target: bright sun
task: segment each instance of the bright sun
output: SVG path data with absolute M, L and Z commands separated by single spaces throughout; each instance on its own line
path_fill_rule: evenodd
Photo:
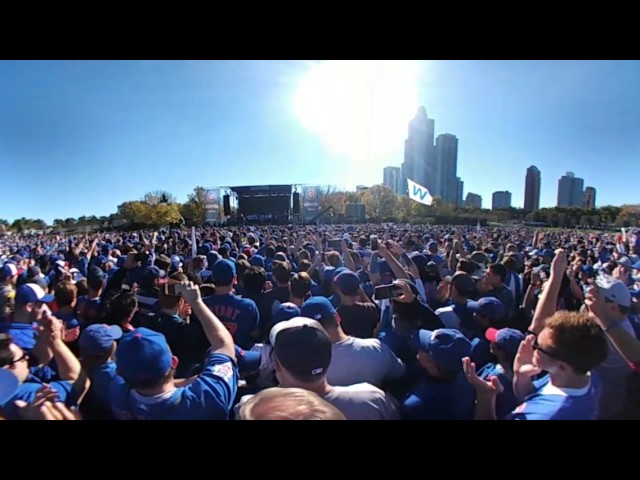
M 301 82 L 294 98 L 296 115 L 306 128 L 317 135 L 333 150 L 346 155 L 352 160 L 358 162 L 369 162 L 380 158 L 398 148 L 406 137 L 409 120 L 414 117 L 418 106 L 418 65 L 413 61 L 327 61 L 313 66 Z

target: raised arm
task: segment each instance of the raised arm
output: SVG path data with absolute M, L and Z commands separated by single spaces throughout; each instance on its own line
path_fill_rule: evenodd
M 193 312 L 197 317 L 210 344 L 213 352 L 227 355 L 235 359 L 235 351 L 233 338 L 231 334 L 228 330 L 217 317 L 204 303 L 201 297 L 199 287 L 191 282 L 183 282 L 181 292 L 184 299 L 191 307 Z
M 567 257 L 564 250 L 558 249 L 552 262 L 551 267 L 551 273 L 550 278 L 545 288 L 537 305 L 532 322 L 529 328 L 532 333 L 539 334 L 544 328 L 546 319 L 550 317 L 556 312 L 558 295 L 561 287 L 563 275 L 565 275 L 567 264 Z

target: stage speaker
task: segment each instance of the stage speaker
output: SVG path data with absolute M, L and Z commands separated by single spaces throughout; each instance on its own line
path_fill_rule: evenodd
M 228 195 L 224 195 L 223 198 L 223 208 L 224 214 L 225 216 L 229 216 L 231 215 L 230 196 Z
M 300 212 L 300 195 L 298 192 L 294 192 L 293 195 L 293 214 L 297 216 Z

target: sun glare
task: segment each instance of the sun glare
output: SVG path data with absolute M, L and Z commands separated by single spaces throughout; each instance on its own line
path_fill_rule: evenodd
M 410 61 L 327 61 L 313 66 L 301 81 L 294 98 L 296 115 L 304 127 L 320 137 L 332 150 L 345 155 L 355 162 L 373 161 L 398 148 L 406 137 L 409 120 L 414 117 L 418 106 L 418 64 Z

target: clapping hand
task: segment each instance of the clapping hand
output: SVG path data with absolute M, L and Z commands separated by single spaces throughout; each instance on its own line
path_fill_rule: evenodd
M 528 335 L 520 345 L 514 361 L 514 372 L 525 376 L 532 377 L 541 373 L 541 369 L 533 364 L 534 345 L 536 338 L 534 335 Z
M 488 382 L 478 377 L 476 370 L 476 366 L 468 356 L 463 359 L 463 369 L 466 377 L 470 384 L 475 388 L 477 395 L 492 396 L 500 394 L 504 391 L 504 387 L 496 376 L 492 376 Z

